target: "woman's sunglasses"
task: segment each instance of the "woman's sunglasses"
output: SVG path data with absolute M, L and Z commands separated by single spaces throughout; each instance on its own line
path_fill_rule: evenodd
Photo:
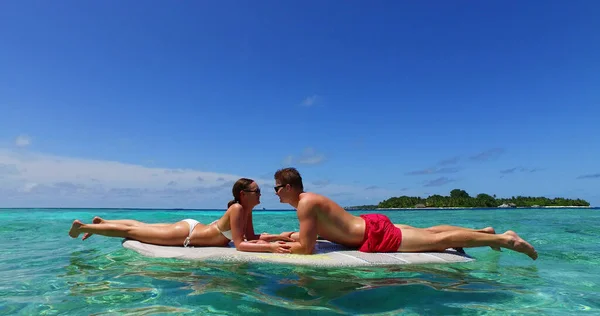
M 242 191 L 249 192 L 255 192 L 256 194 L 260 194 L 261 192 L 260 188 L 255 189 L 257 190 L 252 190 L 246 189 Z

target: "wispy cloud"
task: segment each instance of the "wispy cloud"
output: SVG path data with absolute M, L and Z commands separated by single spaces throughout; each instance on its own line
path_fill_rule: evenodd
M 529 172 L 527 173 L 532 173 L 540 171 L 545 170 L 544 168 L 534 168 L 518 167 L 514 167 L 512 168 L 501 170 L 500 171 L 501 174 L 505 174 L 522 173 Z
M 370 186 L 364 189 L 367 190 L 372 190 L 379 189 L 380 187 L 375 185 L 371 185 L 373 186 Z
M 433 167 L 435 168 L 430 168 L 419 170 L 408 172 L 404 174 L 407 175 L 422 175 L 441 174 L 447 174 L 456 173 L 460 171 L 461 169 L 457 167 L 445 167 L 441 168 Z
M 318 98 L 318 96 L 317 95 L 313 95 L 305 98 L 301 103 L 302 106 L 308 107 L 313 106 L 316 102 Z
M 17 153 L 0 149 L 0 172 L 6 176 L 0 177 L 0 185 L 4 195 L 0 199 L 19 199 L 28 205 L 34 200 L 61 203 L 75 199 L 83 203 L 105 199 L 115 202 L 125 195 L 135 194 L 139 198 L 138 203 L 155 201 L 158 195 L 168 194 L 195 201 L 209 200 L 216 197 L 224 200 L 229 197 L 231 184 L 242 176 L 186 169 L 174 169 L 156 168 L 110 161 L 82 159 L 35 153 Z
M 293 155 L 289 155 L 287 156 L 283 159 L 282 164 L 285 166 L 289 166 L 293 164 L 294 159 Z
M 530 171 L 528 172 L 532 173 L 540 171 L 543 171 L 547 169 L 545 168 L 533 168 L 528 170 Z
M 594 174 L 587 174 L 578 176 L 577 179 L 596 179 L 600 178 L 600 173 L 596 173 Z
M 328 186 L 326 185 L 330 184 L 330 180 L 315 180 L 317 181 L 313 181 L 312 184 L 319 187 Z
M 505 149 L 501 148 L 494 148 L 479 153 L 470 157 L 469 159 L 473 161 L 481 161 L 479 162 L 486 161 L 496 159 L 500 156 L 505 152 Z
M 431 187 L 442 186 L 449 183 L 454 182 L 456 180 L 445 177 L 441 177 L 427 182 L 424 186 L 425 187 Z
M 289 155 L 283 159 L 283 165 L 289 166 L 295 163 L 299 164 L 308 165 L 315 165 L 324 162 L 326 158 L 324 154 L 319 153 L 313 148 L 309 147 L 304 149 L 303 153 L 297 157 Z
M 24 135 L 24 134 L 16 137 L 15 141 L 15 145 L 19 147 L 26 147 L 30 145 L 32 140 L 31 139 L 28 135 Z
M 505 174 L 510 174 L 515 172 L 521 168 L 515 167 L 507 169 L 505 169 L 500 171 L 500 173 Z
M 8 164 L 0 163 L 0 176 L 15 175 L 16 175 L 21 173 L 17 167 L 17 165 L 15 164 Z
M 172 208 L 176 207 L 207 208 L 224 208 L 231 197 L 231 188 L 234 182 L 241 177 L 249 177 L 255 179 L 261 187 L 268 188 L 274 184 L 272 172 L 266 178 L 252 174 L 240 175 L 188 169 L 175 169 L 155 167 L 101 160 L 74 158 L 26 151 L 6 150 L 0 148 L 0 200 L 5 207 L 133 207 Z M 327 179 L 317 180 L 313 181 L 318 187 L 318 192 L 330 196 L 339 196 L 338 202 L 344 204 L 363 203 L 367 197 L 374 199 L 385 199 L 398 193 L 381 188 L 365 191 L 365 186 L 330 183 Z M 266 194 L 270 191 L 266 189 L 261 198 L 261 206 L 270 207 L 288 207 L 281 204 L 274 194 Z
M 453 165 L 458 163 L 460 159 L 458 156 L 456 156 L 454 157 L 442 160 L 438 162 L 438 165 L 444 166 L 449 165 Z

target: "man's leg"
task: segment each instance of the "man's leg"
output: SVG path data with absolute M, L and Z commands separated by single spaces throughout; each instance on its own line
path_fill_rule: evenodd
M 459 230 L 491 234 L 495 234 L 493 227 L 488 227 L 480 229 L 473 229 L 462 227 L 446 225 L 441 225 L 425 228 L 418 228 L 407 225 L 401 224 L 393 224 L 397 227 L 404 231 L 407 229 L 421 229 L 435 233 L 438 233 Z M 491 246 L 492 249 L 496 251 L 501 251 L 500 247 Z M 464 251 L 460 247 L 456 247 L 456 250 L 464 254 Z
M 425 229 L 435 233 L 442 232 L 444 232 L 456 230 L 464 230 L 474 232 L 486 233 L 491 234 L 495 234 L 495 230 L 491 227 L 487 227 L 480 229 L 473 229 L 462 227 L 446 225 L 439 225 L 437 226 L 429 227 Z
M 493 227 L 488 227 L 480 229 L 473 229 L 462 227 L 446 225 L 441 225 L 424 228 L 419 228 L 403 224 L 393 224 L 402 230 L 409 229 L 422 229 L 430 231 L 435 233 L 451 231 L 458 230 L 462 230 L 476 232 L 486 233 L 491 234 L 495 234 Z
M 397 251 L 404 252 L 437 251 L 442 251 L 449 248 L 455 248 L 459 247 L 463 248 L 489 246 L 492 247 L 500 247 L 509 249 L 523 253 L 535 260 L 538 255 L 533 247 L 514 232 L 508 231 L 502 234 L 491 234 L 461 230 L 454 230 L 445 232 L 435 233 L 421 229 L 407 229 L 402 232 L 402 243 Z

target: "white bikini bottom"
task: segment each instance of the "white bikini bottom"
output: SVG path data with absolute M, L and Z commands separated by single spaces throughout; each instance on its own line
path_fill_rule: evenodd
M 185 240 L 183 245 L 185 246 L 183 247 L 187 247 L 190 241 L 191 236 L 194 229 L 199 223 L 199 222 L 193 219 L 184 219 L 183 221 L 187 222 L 189 225 L 189 232 L 188 236 Z

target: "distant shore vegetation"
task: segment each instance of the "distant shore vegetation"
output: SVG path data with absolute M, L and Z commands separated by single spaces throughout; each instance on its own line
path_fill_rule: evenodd
M 383 201 L 376 205 L 366 205 L 346 207 L 346 209 L 411 208 L 445 208 L 454 207 L 458 208 L 463 207 L 475 208 L 504 207 L 567 207 L 571 206 L 584 207 L 589 207 L 590 203 L 582 199 L 554 198 L 541 197 L 519 196 L 515 196 L 508 198 L 497 198 L 496 195 L 491 195 L 483 193 L 478 194 L 474 197 L 470 196 L 465 190 L 455 189 L 451 191 L 449 196 L 436 195 L 432 195 L 426 198 L 406 196 L 393 197 Z

